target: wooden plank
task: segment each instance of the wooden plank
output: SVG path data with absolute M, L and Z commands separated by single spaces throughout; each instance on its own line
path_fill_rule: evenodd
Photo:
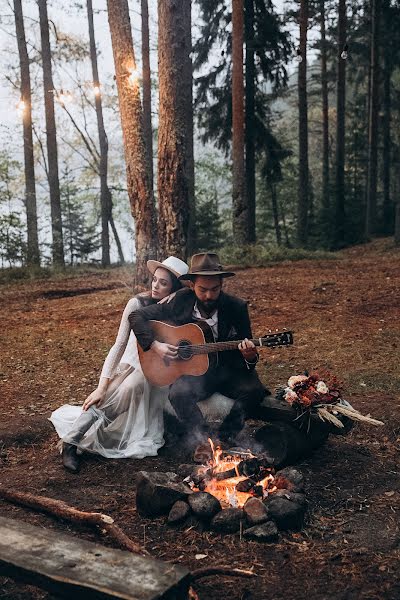
M 11 519 L 0 517 L 0 574 L 44 588 L 62 597 L 89 600 L 117 599 L 132 600 L 175 600 L 186 599 L 189 585 L 189 572 L 186 568 L 169 564 L 158 560 L 115 549 L 107 548 L 101 545 Z

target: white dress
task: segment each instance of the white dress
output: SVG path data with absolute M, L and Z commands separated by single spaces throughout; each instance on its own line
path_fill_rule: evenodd
M 111 378 L 105 398 L 101 405 L 93 405 L 86 414 L 91 412 L 93 416 L 93 424 L 76 444 L 79 451 L 95 452 L 109 458 L 143 458 L 147 456 L 155 456 L 164 443 L 163 410 L 168 397 L 169 385 L 161 388 L 150 385 L 144 376 L 140 367 L 137 349 L 137 341 L 130 329 L 129 314 L 142 306 L 137 297 L 128 301 L 123 313 L 116 340 L 104 363 L 100 377 Z M 66 404 L 54 411 L 49 419 L 53 424 L 60 438 L 65 442 L 76 443 L 68 437 L 74 430 L 74 425 L 82 413 L 81 407 Z

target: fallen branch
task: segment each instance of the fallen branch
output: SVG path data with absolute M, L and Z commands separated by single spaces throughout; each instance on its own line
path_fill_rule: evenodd
M 7 489 L 0 486 L 0 498 L 15 504 L 27 507 L 44 512 L 56 517 L 75 523 L 97 528 L 103 534 L 109 535 L 121 548 L 133 553 L 145 555 L 149 554 L 146 550 L 134 542 L 116 525 L 111 517 L 102 513 L 81 511 L 69 505 L 62 501 Z
M 196 580 L 203 577 L 215 575 L 222 575 L 243 577 L 248 578 L 257 577 L 256 573 L 250 570 L 237 569 L 227 566 L 216 566 L 212 567 L 206 567 L 197 569 L 191 572 L 192 581 Z

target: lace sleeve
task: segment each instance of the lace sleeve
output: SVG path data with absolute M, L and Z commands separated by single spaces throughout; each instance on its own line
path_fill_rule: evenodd
M 100 377 L 111 378 L 125 351 L 130 335 L 130 324 L 128 318 L 129 314 L 141 307 L 139 302 L 136 298 L 132 298 L 128 302 L 123 312 L 116 340 L 109 352 L 105 360 Z

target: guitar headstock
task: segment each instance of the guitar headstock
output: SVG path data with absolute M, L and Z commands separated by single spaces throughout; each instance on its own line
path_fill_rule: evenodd
M 261 339 L 262 342 L 262 346 L 270 347 L 285 346 L 293 344 L 293 333 L 290 331 L 282 331 L 284 332 L 269 333 Z

